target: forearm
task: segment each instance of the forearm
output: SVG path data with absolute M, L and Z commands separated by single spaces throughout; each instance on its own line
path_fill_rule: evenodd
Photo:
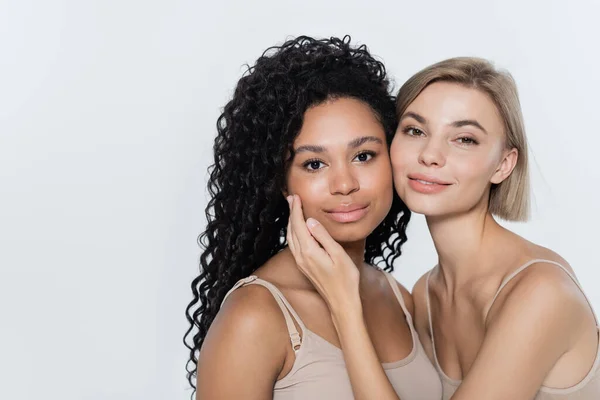
M 353 307 L 353 309 L 347 309 L 342 312 L 332 314 L 335 326 L 338 333 L 354 395 L 357 400 L 369 400 L 373 399 L 392 400 L 400 400 L 389 381 L 379 360 L 367 330 L 364 320 L 361 307 Z

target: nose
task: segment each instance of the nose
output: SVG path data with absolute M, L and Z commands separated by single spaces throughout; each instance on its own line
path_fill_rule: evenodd
M 446 156 L 443 149 L 444 144 L 434 140 L 429 139 L 424 142 L 419 154 L 419 163 L 425 166 L 430 167 L 441 167 L 445 165 Z
M 358 180 L 356 177 L 351 165 L 346 165 L 344 166 L 339 166 L 332 170 L 332 173 L 330 179 L 330 193 L 333 194 L 344 195 L 348 195 L 357 191 L 361 188 Z

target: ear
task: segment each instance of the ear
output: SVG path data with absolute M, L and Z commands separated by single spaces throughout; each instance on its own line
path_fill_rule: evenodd
M 512 149 L 505 151 L 502 159 L 496 170 L 489 181 L 493 184 L 499 184 L 509 177 L 516 165 L 518 160 L 518 151 L 516 148 L 512 148 Z

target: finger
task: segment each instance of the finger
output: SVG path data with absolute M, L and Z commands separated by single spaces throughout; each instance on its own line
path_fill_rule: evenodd
M 299 196 L 294 195 L 294 198 L 292 202 L 292 213 L 291 217 L 292 223 L 292 230 L 293 234 L 296 238 L 299 248 L 300 252 L 304 252 L 317 244 L 312 237 L 306 226 L 302 209 L 302 205 L 301 200 Z
M 308 271 L 315 265 L 327 265 L 331 263 L 331 259 L 312 236 L 307 228 L 302 211 L 300 198 L 297 196 L 293 196 L 298 198 L 292 200 L 292 204 L 291 229 L 298 256 L 296 258 L 297 263 L 302 271 L 311 275 L 315 271 Z
M 290 219 L 290 230 L 295 249 L 294 257 L 299 268 L 308 278 L 312 280 L 312 275 L 316 273 L 315 267 L 331 265 L 331 257 L 321 248 L 317 242 L 308 231 L 302 210 L 302 204 L 299 196 L 296 199 L 292 198 L 292 207 Z M 301 239 L 301 235 L 304 235 L 305 239 Z
M 286 233 L 286 240 L 287 244 L 293 254 L 295 251 L 295 250 L 292 238 L 291 226 L 290 223 L 291 223 L 289 217 L 288 219 L 288 223 Z
M 306 222 L 306 226 L 309 232 L 315 239 L 323 248 L 327 254 L 328 254 L 332 257 L 339 254 L 343 249 L 331 236 L 323 225 L 313 218 L 309 218 Z
M 286 199 L 288 203 L 289 209 L 289 214 L 287 227 L 286 234 L 286 239 L 288 246 L 290 249 L 293 255 L 295 256 L 295 248 L 293 239 L 292 234 L 293 236 L 291 221 L 291 196 L 287 196 Z
M 294 196 L 290 196 L 290 218 L 289 216 L 290 236 L 292 245 L 294 248 L 294 253 L 293 253 L 297 263 L 301 262 L 302 250 L 295 232 L 295 222 L 293 218 L 294 208 L 295 208 L 294 201 Z

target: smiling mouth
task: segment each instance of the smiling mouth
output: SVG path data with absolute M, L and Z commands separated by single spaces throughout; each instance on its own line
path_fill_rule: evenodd
M 343 210 L 335 209 L 337 210 L 325 211 L 328 218 L 336 222 L 343 223 L 349 223 L 358 221 L 364 217 L 368 212 L 369 206 L 349 208 L 348 210 Z
M 408 178 L 412 180 L 413 180 L 422 184 L 429 185 L 440 185 L 447 186 L 451 184 L 449 184 L 441 183 L 428 181 L 419 179 Z
M 409 177 L 408 183 L 410 188 L 419 193 L 424 194 L 434 194 L 439 193 L 443 191 L 452 185 L 448 183 L 429 181 L 429 180 L 413 178 Z

